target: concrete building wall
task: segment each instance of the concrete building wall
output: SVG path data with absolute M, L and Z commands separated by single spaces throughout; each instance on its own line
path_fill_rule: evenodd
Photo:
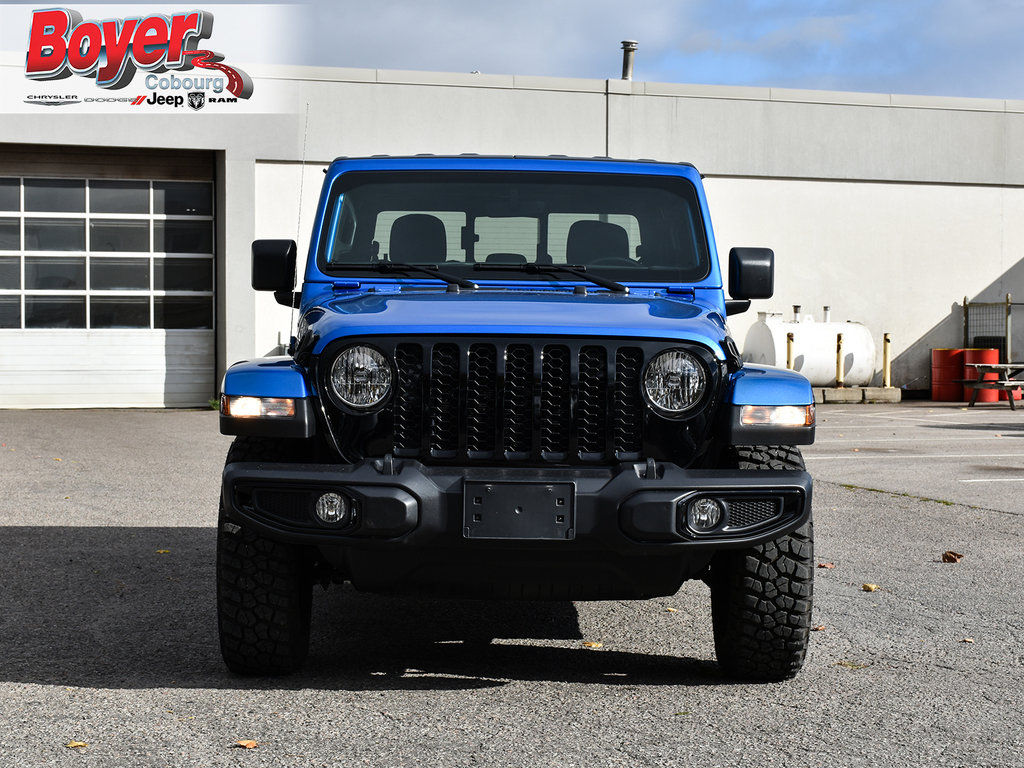
M 834 319 L 862 320 L 879 340 L 883 331 L 892 333 L 896 384 L 927 387 L 929 347 L 962 345 L 961 299 L 1000 299 L 1008 292 L 1024 293 L 1024 223 L 1024 102 L 918 97 L 507 76 L 300 68 L 252 69 L 256 92 L 274 93 L 274 112 L 218 114 L 10 114 L 0 121 L 0 142 L 209 149 L 218 152 L 218 366 L 275 349 L 288 336 L 292 313 L 249 289 L 249 244 L 256 237 L 297 237 L 303 255 L 324 165 L 337 155 L 438 153 L 606 155 L 692 162 L 704 173 L 723 261 L 731 245 L 765 245 L 777 249 L 777 297 L 732 320 L 735 335 L 742 340 L 757 310 L 788 311 L 793 303 L 810 312 L 831 304 Z M 23 64 L 9 57 L 0 61 L 8 79 Z
M 340 135 L 335 154 L 438 152 L 609 154 L 617 157 L 691 161 L 704 172 L 722 262 L 733 245 L 765 245 L 776 249 L 778 264 L 775 298 L 730 321 L 741 344 L 758 310 L 789 313 L 794 303 L 819 316 L 822 305 L 831 305 L 834 319 L 864 322 L 877 340 L 876 381 L 881 377 L 881 336 L 887 331 L 893 338 L 894 382 L 914 388 L 928 388 L 930 348 L 962 345 L 962 299 L 1001 300 L 1007 292 L 1024 291 L 1024 230 L 1016 213 L 1024 203 L 1024 103 L 746 88 L 724 88 L 604 81 L 599 91 L 590 81 L 549 82 L 566 90 L 545 91 L 540 98 L 521 83 L 474 84 L 468 76 L 446 88 L 435 84 L 444 75 L 420 76 L 419 92 L 377 83 L 317 84 L 306 96 L 337 91 L 341 96 L 310 101 L 309 124 L 340 120 L 349 105 L 391 127 L 385 134 L 349 128 Z M 439 135 L 422 131 L 423 97 L 436 126 L 448 115 L 470 116 Z M 330 158 L 330 145 L 312 133 L 307 148 L 323 162 Z M 548 112 L 550 93 L 572 108 Z M 263 331 L 261 345 L 268 346 L 283 330 Z M 288 183 L 298 190 L 298 162 Z M 305 196 L 315 199 L 309 176 L 307 171 Z M 1024 351 L 1024 334 L 1013 346 Z
M 793 304 L 820 319 L 823 305 L 831 306 L 833 321 L 861 321 L 871 330 L 877 347 L 876 383 L 881 377 L 882 333 L 892 333 L 893 383 L 915 389 L 929 387 L 931 347 L 962 347 L 962 302 L 965 295 L 974 300 L 1001 301 L 1008 292 L 1024 293 L 1024 220 L 1024 188 L 895 183 L 727 178 L 709 178 L 706 183 L 722 259 L 731 245 L 765 245 L 776 249 L 776 294 L 772 300 L 755 302 L 755 310 L 730 319 L 730 326 L 741 346 L 757 310 L 790 313 Z M 1024 336 L 1016 335 L 1013 348 L 1024 354 Z

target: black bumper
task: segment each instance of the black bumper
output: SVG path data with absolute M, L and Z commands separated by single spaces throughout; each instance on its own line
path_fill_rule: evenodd
M 699 575 L 716 550 L 747 546 L 778 537 L 804 524 L 811 512 L 811 478 L 806 472 L 714 470 L 684 470 L 670 463 L 624 464 L 614 468 L 584 469 L 431 468 L 410 460 L 373 461 L 349 467 L 313 464 L 232 463 L 224 467 L 223 504 L 230 518 L 275 539 L 315 547 L 327 561 L 360 589 L 385 591 L 419 591 L 585 599 L 652 596 L 673 593 L 685 579 Z M 725 512 L 722 524 L 712 532 L 696 533 L 686 525 L 687 506 L 699 496 L 717 499 Z M 342 525 L 322 523 L 315 514 L 316 499 L 328 492 L 342 494 L 354 513 Z

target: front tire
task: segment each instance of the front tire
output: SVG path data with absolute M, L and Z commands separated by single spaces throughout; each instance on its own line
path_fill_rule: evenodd
M 311 610 L 312 576 L 309 560 L 300 548 L 269 539 L 228 519 L 222 507 L 219 514 L 217 548 L 217 589 L 218 623 L 222 656 L 230 671 L 245 675 L 277 675 L 288 674 L 298 669 L 308 654 Z M 229 451 L 227 462 L 288 460 L 276 455 L 282 452 L 274 443 L 253 438 L 237 438 Z
M 741 550 L 729 550 L 718 553 L 712 562 L 710 580 L 715 647 L 719 665 L 727 676 L 748 681 L 780 681 L 794 677 L 803 665 L 809 640 L 813 585 L 813 521 L 809 521 L 795 531 L 768 542 Z M 804 470 L 804 462 L 798 449 L 790 446 L 755 446 L 735 448 L 734 465 L 738 469 L 761 470 Z

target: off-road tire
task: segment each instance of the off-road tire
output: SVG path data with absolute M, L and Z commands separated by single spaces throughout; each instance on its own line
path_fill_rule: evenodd
M 232 672 L 245 675 L 281 675 L 293 672 L 300 667 L 308 653 L 310 626 L 312 580 L 308 556 L 299 548 L 269 539 L 229 519 L 222 508 L 219 514 L 217 540 L 217 594 L 219 635 L 223 659 Z M 226 462 L 289 460 L 281 455 L 286 450 L 276 443 L 255 438 L 239 437 L 232 443 Z
M 745 549 L 722 551 L 712 561 L 710 578 L 714 639 L 719 666 L 728 677 L 750 681 L 779 681 L 795 677 L 805 659 L 810 633 L 813 582 L 813 522 L 809 520 L 796 531 L 768 542 Z M 752 446 L 734 448 L 733 467 L 743 470 L 804 470 L 804 462 L 798 449 L 791 446 Z

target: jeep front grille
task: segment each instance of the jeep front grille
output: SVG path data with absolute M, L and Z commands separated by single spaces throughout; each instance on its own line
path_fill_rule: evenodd
M 424 459 L 492 460 L 594 463 L 640 459 L 643 441 L 644 408 L 639 387 L 645 352 L 640 347 L 607 343 L 536 343 L 460 340 L 434 344 L 400 342 L 393 347 L 397 381 L 393 406 L 394 455 Z

